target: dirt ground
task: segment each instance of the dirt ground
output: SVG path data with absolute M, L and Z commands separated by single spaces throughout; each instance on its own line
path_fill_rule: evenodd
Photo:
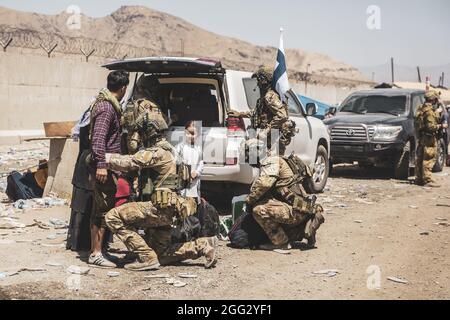
M 36 226 L 12 230 L 0 228 L 0 299 L 254 299 L 450 299 L 450 248 L 449 244 L 450 200 L 450 167 L 436 177 L 443 188 L 432 190 L 416 186 L 409 182 L 392 180 L 387 171 L 376 169 L 364 171 L 354 166 L 337 167 L 324 193 L 318 197 L 326 209 L 326 223 L 319 229 L 317 248 L 312 250 L 293 249 L 288 255 L 272 252 L 230 249 L 225 242 L 221 242 L 218 266 L 212 270 L 202 268 L 203 260 L 187 262 L 183 264 L 164 268 L 157 272 L 134 273 L 118 268 L 119 275 L 115 277 L 108 276 L 108 270 L 91 268 L 88 274 L 79 276 L 68 273 L 67 268 L 72 265 L 86 267 L 86 253 L 76 253 L 65 250 L 66 229 L 42 229 Z M 66 206 L 16 212 L 17 222 L 32 225 L 34 218 L 47 223 L 52 217 L 68 221 L 70 209 Z M 154 274 L 166 274 L 187 284 L 183 288 L 167 284 L 165 279 L 147 277 Z M 1 274 L 15 271 L 25 267 L 32 270 L 1 278 Z M 198 278 L 184 279 L 179 277 L 180 272 L 195 274 Z M 394 276 L 407 283 L 399 283 L 387 279 Z M 114 247 L 123 248 L 116 240 Z

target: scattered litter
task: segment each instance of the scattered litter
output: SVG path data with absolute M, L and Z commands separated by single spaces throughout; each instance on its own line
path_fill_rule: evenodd
M 46 265 L 48 266 L 57 267 L 61 267 L 64 266 L 60 263 L 54 262 L 47 262 Z
M 53 197 L 47 197 L 43 198 L 40 198 L 24 200 L 21 199 L 17 201 L 12 205 L 16 209 L 22 210 L 35 209 L 45 208 L 59 206 L 63 206 L 67 204 L 67 202 L 65 199 L 61 199 Z
M 7 277 L 8 275 L 6 273 L 0 272 L 0 279 L 3 279 Z
M 409 205 L 409 208 L 413 209 L 417 209 L 420 207 L 413 205 Z
M 5 218 L 2 219 L 5 221 L 0 221 L 0 229 L 14 229 L 25 228 L 26 226 L 25 224 L 19 223 L 11 219 Z
M 437 207 L 450 207 L 450 205 L 448 204 L 436 204 Z
M 150 274 L 152 275 L 148 275 L 143 278 L 150 279 L 161 279 L 170 278 L 170 275 L 168 274 Z
M 356 199 L 355 201 L 359 203 L 370 205 L 376 204 L 373 202 L 362 199 Z
M 402 279 L 397 277 L 388 277 L 387 280 L 398 283 L 403 284 L 409 284 L 409 283 L 406 279 Z
M 339 275 L 340 271 L 335 269 L 330 269 L 332 270 L 322 270 L 313 272 L 314 275 L 325 275 L 329 277 L 335 277 L 338 273 Z
M 175 281 L 173 284 L 174 287 L 179 288 L 184 287 L 188 284 L 187 283 L 180 281 Z
M 427 231 L 423 231 L 425 232 L 421 232 L 420 235 L 424 236 L 428 236 L 429 234 L 429 232 Z
M 16 241 L 15 240 L 3 239 L 5 240 L 0 239 L 0 245 L 8 245 L 16 243 Z
M 68 228 L 68 226 L 67 222 L 64 221 L 59 219 L 53 218 L 49 220 L 50 225 L 51 225 L 56 229 L 64 229 Z
M 120 273 L 119 272 L 111 271 L 107 273 L 107 276 L 111 278 L 119 277 L 120 275 Z
M 277 249 L 273 250 L 273 252 L 284 255 L 290 255 L 291 253 L 291 251 L 289 250 L 288 250 Z
M 21 268 L 15 271 L 14 271 L 7 273 L 7 276 L 13 276 L 18 275 L 22 272 L 45 272 L 48 270 L 44 268 L 30 268 L 24 267 L 26 268 Z
M 15 243 L 32 243 L 35 241 L 33 240 L 24 239 L 20 239 L 15 241 L 17 242 Z
M 438 226 L 443 226 L 447 227 L 450 226 L 450 224 L 447 222 L 439 222 L 434 224 Z
M 441 218 L 440 217 L 436 218 L 436 220 L 441 221 L 447 221 L 449 220 L 445 218 Z
M 187 285 L 187 283 L 177 280 L 173 278 L 167 278 L 166 280 L 166 284 L 171 285 L 175 287 L 179 288 L 183 287 Z
M 364 222 L 361 220 L 354 220 L 355 223 L 361 224 Z
M 51 240 L 55 240 L 57 237 L 57 235 L 55 234 L 51 234 L 47 236 L 47 239 Z
M 181 278 L 192 279 L 197 278 L 199 277 L 195 274 L 187 273 L 181 273 L 177 275 Z
M 81 275 L 85 275 L 89 273 L 90 269 L 91 268 L 85 267 L 81 267 L 72 265 L 67 268 L 67 272 L 72 274 Z

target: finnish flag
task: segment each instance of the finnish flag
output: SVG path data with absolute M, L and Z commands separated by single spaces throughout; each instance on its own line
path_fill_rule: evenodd
M 285 94 L 290 88 L 287 72 L 285 54 L 284 50 L 283 33 L 283 27 L 280 30 L 280 42 L 278 51 L 277 56 L 277 60 L 274 73 L 274 85 L 275 89 L 278 93 L 284 103 L 286 99 Z

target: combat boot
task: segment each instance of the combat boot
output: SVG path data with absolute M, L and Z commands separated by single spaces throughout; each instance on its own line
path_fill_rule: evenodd
M 217 263 L 217 249 L 219 244 L 219 240 L 216 236 L 214 237 L 206 238 L 207 244 L 205 248 L 204 248 L 202 252 L 206 259 L 205 268 L 208 269 L 213 268 Z
M 131 271 L 144 271 L 157 270 L 160 268 L 160 264 L 158 260 L 158 258 L 142 257 L 138 257 L 137 261 L 136 262 L 125 265 L 124 268 Z
M 432 181 L 433 182 L 429 182 L 423 185 L 424 187 L 435 188 L 439 188 L 442 186 L 438 184 L 437 183 Z
M 313 218 L 307 222 L 305 229 L 305 238 L 307 239 L 309 248 L 314 248 L 316 243 L 316 233 L 319 228 L 325 221 L 325 220 L 321 212 L 316 212 L 314 218 Z

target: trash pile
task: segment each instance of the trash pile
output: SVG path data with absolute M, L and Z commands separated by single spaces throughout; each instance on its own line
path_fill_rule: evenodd
M 41 159 L 48 159 L 49 153 L 49 142 L 40 142 L 42 143 L 31 144 L 27 144 L 11 147 L 4 147 L 0 148 L 0 167 L 10 166 L 13 165 L 18 167 L 10 167 L 9 170 L 11 171 L 20 169 L 27 165 L 30 162 L 35 162 Z

